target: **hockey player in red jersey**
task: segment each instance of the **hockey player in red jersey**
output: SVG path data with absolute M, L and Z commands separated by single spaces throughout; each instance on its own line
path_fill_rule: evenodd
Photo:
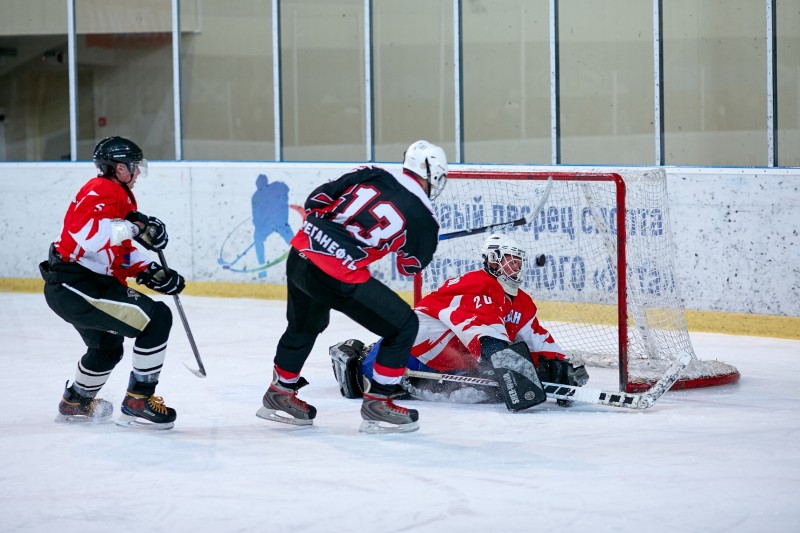
M 526 252 L 509 236 L 494 234 L 486 239 L 481 250 L 483 268 L 449 279 L 440 287 L 422 299 L 415 308 L 420 325 L 408 362 L 408 369 L 491 378 L 496 373 L 491 363 L 491 355 L 521 341 L 529 353 L 540 380 L 582 386 L 588 381 L 588 375 L 581 359 L 569 357 L 537 319 L 537 308 L 531 297 L 521 287 Z M 330 348 L 333 366 L 343 396 L 358 397 L 361 392 L 357 387 L 359 373 L 369 376 L 372 371 L 375 344 L 368 353 L 361 342 L 351 339 Z M 407 379 L 403 387 L 414 397 L 424 399 L 434 397 L 425 393 L 425 380 Z M 471 396 L 479 401 L 501 401 L 487 389 Z M 458 394 L 463 399 L 470 395 Z
M 140 148 L 132 141 L 119 137 L 110 137 L 98 142 L 92 158 L 100 173 L 80 189 L 67 210 L 59 239 L 51 245 L 49 258 L 38 266 L 45 281 L 44 294 L 47 302 L 53 311 L 77 330 L 88 349 L 79 361 L 73 384 L 65 388 L 57 421 L 98 421 L 110 418 L 113 411 L 110 402 L 95 397 L 123 356 L 124 337 L 135 337 L 129 384 L 117 425 L 141 425 L 157 429 L 168 429 L 174 427 L 175 411 L 154 394 L 164 360 L 172 319 L 170 308 L 127 286 L 126 278 L 135 277 L 137 282 L 162 294 L 177 294 L 184 289 L 184 277 L 152 261 L 132 244 L 133 239 L 149 250 L 163 250 L 169 241 L 163 221 L 140 213 L 132 190 L 138 178 L 147 174 L 147 163 Z
M 384 339 L 376 354 L 373 375 L 364 383 L 361 432 L 406 432 L 418 429 L 418 412 L 394 404 L 392 398 L 405 372 L 407 356 L 419 329 L 417 315 L 400 296 L 370 275 L 368 265 L 391 252 L 396 253 L 398 270 L 407 277 L 421 271 L 431 260 L 438 242 L 438 223 L 430 202 L 445 186 L 448 163 L 443 149 L 421 139 L 410 145 L 405 154 L 401 173 L 392 173 L 380 167 L 362 167 L 320 186 L 309 195 L 305 203 L 306 218 L 302 227 L 294 237 L 287 263 L 287 328 L 280 339 L 276 350 L 272 383 L 264 395 L 257 416 L 270 420 L 299 425 L 311 425 L 317 409 L 297 398 L 297 391 L 308 382 L 299 375 L 318 335 L 328 327 L 331 308 L 339 311 Z

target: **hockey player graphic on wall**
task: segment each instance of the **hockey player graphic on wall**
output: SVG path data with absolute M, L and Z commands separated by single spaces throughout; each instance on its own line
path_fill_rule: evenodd
M 289 188 L 285 183 L 277 181 L 270 183 L 267 174 L 259 174 L 256 180 L 256 189 L 251 198 L 251 207 L 252 217 L 244 220 L 231 230 L 221 245 L 218 260 L 223 269 L 239 273 L 257 273 L 259 278 L 266 278 L 268 269 L 284 261 L 288 254 L 289 242 L 295 234 L 289 223 L 290 213 L 293 211 L 300 215 L 300 223 L 304 217 L 304 210 L 299 206 L 289 204 Z
M 252 218 L 254 229 L 254 244 L 259 265 L 265 265 L 265 258 L 264 241 L 273 233 L 277 233 L 286 243 L 288 248 L 290 242 L 294 235 L 294 231 L 290 227 L 288 221 L 289 214 L 288 187 L 284 182 L 274 182 L 270 184 L 265 174 L 260 174 L 256 181 L 256 191 L 252 197 Z M 259 271 L 259 277 L 266 277 L 266 271 Z

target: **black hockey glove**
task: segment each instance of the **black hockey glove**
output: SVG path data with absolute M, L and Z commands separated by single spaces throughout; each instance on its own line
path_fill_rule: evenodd
M 575 386 L 583 386 L 588 382 L 589 376 L 584 365 L 574 366 L 569 362 L 562 360 L 539 357 L 537 372 L 541 381 L 545 382 L 570 385 Z
M 539 357 L 537 369 L 537 373 L 541 381 L 550 383 L 561 384 L 576 386 L 582 386 L 588 382 L 589 376 L 581 360 L 579 366 L 574 366 L 569 362 L 561 360 Z M 567 407 L 571 406 L 573 402 L 569 400 L 559 399 L 556 403 L 562 407 Z
M 149 250 L 162 250 L 166 248 L 168 241 L 168 235 L 164 223 L 155 217 L 149 217 L 137 211 L 131 211 L 125 218 L 129 221 L 143 225 L 143 227 L 134 238 L 138 242 Z
M 571 384 L 578 386 L 582 386 L 586 384 L 589 380 L 589 375 L 584 365 L 576 366 L 572 366 L 572 364 L 569 364 L 568 374 L 568 378 Z
M 149 288 L 160 293 L 170 295 L 179 294 L 185 287 L 185 280 L 180 274 L 171 269 L 165 269 L 160 265 L 152 261 L 146 269 L 137 275 L 136 279 L 137 283 L 144 285 Z

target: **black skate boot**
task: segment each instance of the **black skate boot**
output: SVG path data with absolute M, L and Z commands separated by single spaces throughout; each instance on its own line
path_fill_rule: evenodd
M 176 417 L 175 410 L 165 405 L 162 397 L 154 395 L 156 384 L 136 381 L 131 373 L 127 392 L 121 407 L 121 414 L 115 423 L 120 426 L 162 430 L 173 428 Z
M 419 429 L 418 410 L 404 408 L 393 403 L 393 395 L 398 387 L 379 384 L 364 377 L 364 390 L 361 414 L 363 420 L 359 431 L 363 433 L 379 433 L 412 432 Z
M 293 384 L 287 384 L 280 381 L 277 372 L 273 370 L 273 381 L 264 395 L 262 401 L 263 406 L 257 411 L 256 415 L 263 419 L 295 425 L 312 425 L 316 414 L 316 408 L 297 398 L 297 393 L 299 389 L 309 384 L 305 378 L 300 378 L 298 382 Z
M 58 407 L 59 413 L 56 418 L 56 422 L 100 422 L 109 420 L 113 412 L 113 407 L 111 403 L 105 400 L 83 395 L 76 391 L 74 385 L 67 387 L 65 383 L 65 390 Z

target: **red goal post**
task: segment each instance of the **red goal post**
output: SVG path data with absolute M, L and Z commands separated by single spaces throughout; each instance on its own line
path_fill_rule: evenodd
M 672 389 L 703 387 L 735 382 L 740 376 L 734 367 L 718 361 L 701 361 L 693 352 L 686 325 L 684 309 L 675 275 L 675 248 L 670 226 L 665 172 L 658 168 L 639 168 L 613 172 L 598 170 L 565 171 L 451 170 L 445 190 L 433 204 L 441 225 L 440 234 L 526 219 L 527 223 L 502 230 L 515 238 L 528 253 L 523 288 L 535 299 L 540 319 L 566 351 L 582 357 L 590 365 L 619 367 L 620 390 L 636 392 L 648 389 L 665 372 L 683 350 L 692 353 L 694 358 Z M 432 262 L 415 280 L 414 292 L 415 302 L 448 279 L 481 266 L 480 247 L 488 233 L 480 233 L 441 241 Z M 544 266 L 537 266 L 535 258 L 544 255 Z M 532 211 L 546 198 L 538 214 Z

